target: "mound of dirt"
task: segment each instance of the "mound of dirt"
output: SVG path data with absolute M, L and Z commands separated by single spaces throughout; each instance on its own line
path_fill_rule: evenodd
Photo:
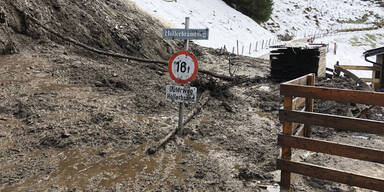
M 48 33 L 29 19 L 28 15 L 37 18 L 41 23 L 63 35 L 77 40 L 92 47 L 110 51 L 110 50 L 135 56 L 166 60 L 178 45 L 172 41 L 165 42 L 161 37 L 161 31 L 162 25 L 151 17 L 143 13 L 130 2 L 126 1 L 113 0 L 83 1 L 43 0 L 29 0 L 25 1 L 17 0 L 6 0 L 0 2 L 0 54 L 8 54 L 14 52 L 16 47 L 23 47 L 30 44 L 25 42 L 24 35 L 43 42 L 50 40 L 60 44 L 65 43 L 60 39 Z
M 0 191 L 266 191 L 276 186 L 278 175 L 275 165 L 280 150 L 275 140 L 282 127 L 278 119 L 278 111 L 282 103 L 282 98 L 279 94 L 279 85 L 268 79 L 269 63 L 265 60 L 234 55 L 192 44 L 190 49 L 198 56 L 199 68 L 243 79 L 247 77 L 258 77 L 251 81 L 227 82 L 200 73 L 191 85 L 197 87 L 199 97 L 208 90 L 210 99 L 203 109 L 186 126 L 186 135 L 176 137 L 170 141 L 154 155 L 144 153 L 148 147 L 164 138 L 178 123 L 178 104 L 165 101 L 165 86 L 174 83 L 167 74 L 167 69 L 159 65 L 99 55 L 73 45 L 44 30 L 28 17 L 33 16 L 50 28 L 63 35 L 94 48 L 145 58 L 168 60 L 170 55 L 183 46 L 182 42 L 161 40 L 161 24 L 138 9 L 129 1 L 111 0 L 80 1 L 48 0 L 5 0 L 0 2 L 0 52 L 0 100 Z M 332 103 L 316 103 L 321 111 L 329 113 L 339 113 L 346 106 Z M 351 88 L 347 79 L 320 79 L 319 84 L 326 86 L 339 86 Z M 309 191 L 318 188 L 303 178 L 297 188 Z M 366 115 L 382 120 L 382 108 L 376 108 Z M 328 138 L 333 134 L 321 130 L 313 132 L 315 136 Z M 197 104 L 186 104 L 185 113 L 191 113 Z M 325 158 L 312 158 L 316 162 Z M 380 141 L 380 137 L 372 137 L 376 141 Z

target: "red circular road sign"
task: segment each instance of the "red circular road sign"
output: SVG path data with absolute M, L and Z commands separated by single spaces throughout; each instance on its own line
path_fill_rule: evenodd
M 191 81 L 196 77 L 198 70 L 198 63 L 196 57 L 191 53 L 187 51 L 179 51 L 170 58 L 168 65 L 168 69 L 170 76 L 175 82 L 179 84 L 183 84 Z

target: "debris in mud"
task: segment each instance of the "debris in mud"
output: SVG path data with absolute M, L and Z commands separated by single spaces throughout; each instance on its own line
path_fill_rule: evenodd
M 66 43 L 27 20 L 11 6 L 9 1 L 26 13 L 39 19 L 61 34 L 98 49 L 162 60 L 168 59 L 170 54 L 183 45 L 177 41 L 163 41 L 160 36 L 161 24 L 136 8 L 128 1 L 102 0 L 91 3 L 84 1 L 71 1 L 15 0 L 0 2 L 6 13 L 6 20 L 12 28 L 5 32 L 0 22 L 0 53 L 3 40 L 11 35 L 16 47 L 23 48 L 18 55 L 0 56 L 1 69 L 0 86 L 0 163 L 0 189 L 6 191 L 20 191 L 32 189 L 39 191 L 51 190 L 64 191 L 90 190 L 109 191 L 168 191 L 172 190 L 195 191 L 253 191 L 266 190 L 259 183 L 269 186 L 276 182 L 269 173 L 276 170 L 275 161 L 279 155 L 279 148 L 276 143 L 276 137 L 282 127 L 276 115 L 282 102 L 277 85 L 268 79 L 269 63 L 265 60 L 225 54 L 212 49 L 191 44 L 192 50 L 204 64 L 202 68 L 222 74 L 228 74 L 228 59 L 235 63 L 240 77 L 258 77 L 251 81 L 227 82 L 202 74 L 190 85 L 198 88 L 198 97 L 206 90 L 209 101 L 201 111 L 195 114 L 186 127 L 186 135 L 166 143 L 162 149 L 153 155 L 146 155 L 145 150 L 168 135 L 177 122 L 177 106 L 164 100 L 165 85 L 172 83 L 163 66 L 149 65 L 140 62 L 97 55 Z M 344 79 L 325 80 L 319 78 L 319 83 L 328 86 L 350 86 Z M 382 108 L 376 108 L 367 114 L 368 118 L 382 119 Z M 322 111 L 344 112 L 339 109 L 332 109 L 330 104 L 319 105 Z M 195 106 L 191 104 L 185 108 L 191 113 Z M 371 141 L 380 141 L 380 137 L 372 137 Z M 337 104 L 336 108 L 345 107 Z
M 273 176 L 265 174 L 260 174 L 250 170 L 247 168 L 240 168 L 239 171 L 238 177 L 239 179 L 248 181 L 255 180 L 265 180 L 273 178 Z

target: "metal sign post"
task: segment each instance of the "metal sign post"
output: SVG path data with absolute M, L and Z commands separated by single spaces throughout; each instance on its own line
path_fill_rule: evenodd
M 183 117 L 184 105 L 184 101 L 183 101 L 179 103 L 179 111 L 178 126 L 178 130 L 179 128 L 178 133 L 179 135 L 183 135 L 184 134 L 183 125 Z M 188 30 L 189 28 L 189 19 L 191 18 L 187 17 L 185 19 L 185 29 Z M 185 42 L 185 51 L 188 51 L 189 47 L 189 39 L 186 39 Z
M 179 106 L 178 123 L 177 133 L 180 135 L 184 134 L 183 125 L 183 120 L 184 102 L 195 102 L 196 98 L 197 89 L 188 85 L 182 85 L 191 81 L 195 78 L 198 71 L 198 65 L 196 57 L 192 53 L 188 52 L 189 46 L 189 40 L 194 39 L 208 39 L 209 31 L 208 29 L 189 29 L 189 17 L 185 17 L 185 29 L 163 29 L 163 39 L 185 39 L 185 46 L 183 51 L 180 51 L 173 55 L 169 61 L 168 65 L 168 69 L 170 76 L 176 83 L 181 84 L 181 86 L 167 86 L 166 99 L 169 100 L 179 102 Z

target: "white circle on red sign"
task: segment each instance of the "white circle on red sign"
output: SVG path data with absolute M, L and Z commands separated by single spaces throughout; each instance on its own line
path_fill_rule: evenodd
M 168 69 L 170 76 L 176 83 L 183 84 L 191 81 L 196 77 L 198 70 L 198 63 L 196 57 L 191 53 L 187 51 L 179 51 L 170 58 L 168 65 Z

